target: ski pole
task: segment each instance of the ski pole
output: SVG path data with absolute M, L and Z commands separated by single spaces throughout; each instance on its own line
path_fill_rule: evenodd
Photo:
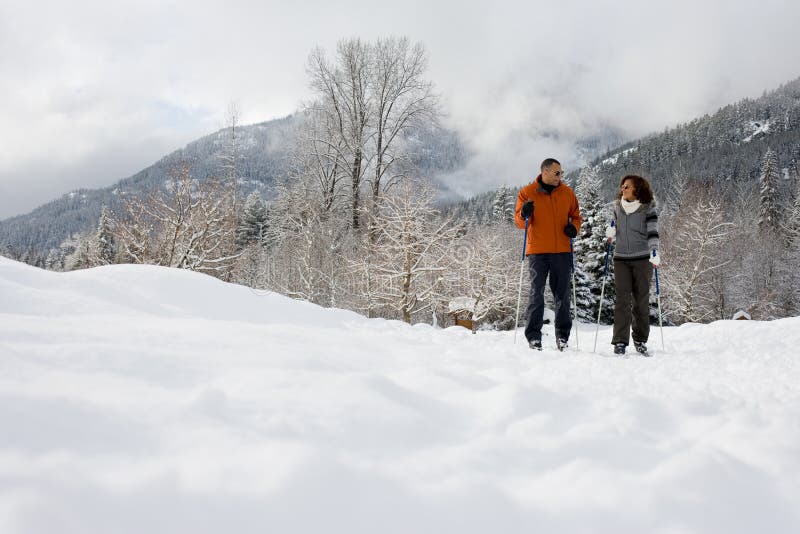
M 608 261 L 610 250 L 611 239 L 609 238 L 606 244 L 606 250 L 604 264 L 604 268 L 603 279 L 600 298 L 598 306 L 598 312 L 594 343 L 593 353 L 596 352 L 596 348 L 598 333 L 603 301 L 604 295 L 604 290 L 606 282 L 608 266 Z M 611 220 L 611 226 L 614 227 L 614 222 Z
M 574 239 L 570 238 L 570 264 L 572 281 L 573 291 L 573 307 L 574 305 L 573 321 L 575 325 L 575 329 L 576 351 L 579 351 L 578 323 L 577 316 L 576 282 L 575 281 L 574 256 L 573 244 L 573 240 Z M 571 217 L 569 221 L 571 224 Z
M 521 296 L 525 259 L 525 254 L 526 248 L 529 220 L 526 216 L 525 221 L 525 230 L 522 249 L 520 271 L 519 286 L 517 307 L 515 319 L 514 340 L 514 344 L 516 345 L 517 332 L 519 319 L 519 313 L 521 300 Z
M 654 265 L 654 269 L 656 288 L 656 293 L 658 306 L 659 324 L 661 338 L 662 344 L 662 350 L 665 350 L 664 343 L 663 329 L 662 316 L 660 294 L 659 280 L 658 273 L 658 267 Z M 653 257 L 656 257 L 656 252 L 657 251 L 653 250 Z

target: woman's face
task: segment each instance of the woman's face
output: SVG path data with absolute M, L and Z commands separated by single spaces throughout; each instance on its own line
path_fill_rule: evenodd
M 622 198 L 627 201 L 632 201 L 636 200 L 636 192 L 635 192 L 633 180 L 628 179 L 623 182 L 621 186 Z

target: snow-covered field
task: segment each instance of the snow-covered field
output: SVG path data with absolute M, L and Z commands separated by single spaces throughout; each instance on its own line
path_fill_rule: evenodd
M 764 323 L 739 321 L 665 329 L 666 349 L 649 358 L 611 356 L 609 328 L 600 330 L 601 355 L 583 351 L 533 353 L 524 344 L 512 345 L 513 333 L 479 333 L 365 318 L 227 284 L 196 273 L 143 266 L 113 266 L 71 273 L 50 273 L 0 258 L 0 533 L 414 533 L 726 533 L 800 533 L 800 318 Z M 594 327 L 582 324 L 581 347 L 590 350 Z M 657 328 L 649 345 L 661 349 Z

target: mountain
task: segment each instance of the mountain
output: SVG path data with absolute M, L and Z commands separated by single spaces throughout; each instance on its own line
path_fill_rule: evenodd
M 610 327 L 600 327 L 598 354 L 589 353 L 595 325 L 581 323 L 581 350 L 555 352 L 549 325 L 545 351 L 533 355 L 524 343 L 513 345 L 513 332 L 471 331 L 374 319 L 224 282 L 195 272 L 144 265 L 116 265 L 65 273 L 48 272 L 0 257 L 0 353 L 3 362 L 0 377 L 0 479 L 8 481 L 0 492 L 3 532 L 160 533 L 264 532 L 295 533 L 530 533 L 532 524 L 545 533 L 800 532 L 800 370 L 796 356 L 800 338 L 800 317 L 773 321 L 723 321 L 664 328 L 665 351 L 656 332 L 651 338 L 652 358 L 612 356 Z
M 42 265 L 50 250 L 57 247 L 70 235 L 89 230 L 96 226 L 102 207 L 118 208 L 125 195 L 138 194 L 164 186 L 176 165 L 190 162 L 192 177 L 199 179 L 221 174 L 221 155 L 225 152 L 230 136 L 230 129 L 223 129 L 192 142 L 132 176 L 106 188 L 76 190 L 41 206 L 28 213 L 0 221 L 0 251 L 33 264 Z M 284 118 L 237 128 L 239 186 L 243 196 L 257 188 L 267 200 L 274 195 L 276 184 L 290 174 L 292 153 L 302 119 L 302 114 L 296 114 Z M 462 166 L 467 157 L 465 148 L 456 132 L 437 127 L 418 129 L 407 134 L 403 140 L 410 149 L 413 163 L 426 175 L 434 178 Z M 446 185 L 439 183 L 439 189 L 446 191 Z
M 141 193 L 163 186 L 175 166 L 184 162 L 191 162 L 193 176 L 203 178 L 220 172 L 220 156 L 225 145 L 228 130 L 221 130 L 197 140 L 173 152 L 147 168 L 111 186 L 97 189 L 81 189 L 68 193 L 25 214 L 0 221 L 0 242 L 7 249 L 31 263 L 37 263 L 36 258 L 46 257 L 48 250 L 59 246 L 64 239 L 72 234 L 86 231 L 96 225 L 102 207 L 119 208 L 123 195 Z M 294 134 L 297 121 L 293 115 L 285 118 L 238 128 L 240 158 L 238 167 L 243 188 L 269 190 L 280 177 L 285 175 L 289 167 L 289 140 Z
M 589 161 L 587 166 L 595 169 L 603 181 L 606 195 L 610 198 L 616 193 L 620 178 L 627 174 L 641 174 L 650 180 L 657 197 L 664 197 L 675 183 L 682 183 L 687 179 L 705 184 L 715 190 L 720 197 L 734 196 L 738 186 L 752 189 L 757 185 L 763 158 L 769 148 L 776 153 L 783 177 L 781 192 L 783 198 L 790 199 L 800 172 L 800 77 L 754 99 L 745 99 L 693 120 L 622 144 Z M 449 207 L 451 211 L 464 213 L 476 224 L 490 219 L 497 191 L 491 191 Z M 582 169 L 567 173 L 566 181 L 574 185 Z M 524 184 L 520 183 L 511 187 L 515 192 Z
M 755 183 L 759 177 L 763 157 L 769 148 L 776 153 L 779 165 L 784 171 L 784 194 L 789 194 L 798 176 L 798 165 L 800 161 L 800 77 L 754 99 L 745 99 L 722 108 L 714 113 L 619 146 L 591 162 L 605 182 L 609 191 L 616 191 L 620 178 L 626 174 L 641 174 L 650 180 L 656 192 L 668 190 L 674 178 L 689 178 L 717 189 L 721 195 L 733 194 L 732 185 L 739 183 Z
M 735 195 L 737 186 L 754 187 L 766 149 L 773 149 L 783 170 L 782 195 L 788 198 L 800 173 L 800 83 L 800 77 L 756 99 L 745 99 L 722 108 L 714 113 L 605 150 L 623 138 L 612 126 L 575 143 L 576 157 L 589 161 L 603 180 L 608 197 L 616 191 L 619 178 L 625 174 L 640 173 L 650 180 L 658 197 L 686 177 L 706 183 L 722 196 Z M 229 130 L 220 130 L 168 155 L 153 165 L 111 187 L 71 192 L 26 214 L 0 221 L 0 251 L 40 266 L 48 252 L 71 234 L 88 230 L 96 224 L 102 206 L 118 207 L 122 193 L 136 193 L 163 186 L 172 167 L 181 162 L 192 162 L 192 174 L 200 179 L 219 172 L 220 158 Z M 275 184 L 289 173 L 292 142 L 297 132 L 300 114 L 239 128 L 240 146 L 239 172 L 243 194 L 258 188 L 267 199 L 273 195 Z M 409 133 L 405 141 L 413 147 L 415 163 L 425 175 L 432 177 L 450 210 L 468 214 L 475 222 L 489 220 L 496 191 L 490 191 L 464 201 L 439 178 L 465 166 L 471 155 L 456 132 L 437 127 Z M 566 178 L 573 183 L 580 171 L 572 171 Z M 513 190 L 524 184 L 513 184 Z

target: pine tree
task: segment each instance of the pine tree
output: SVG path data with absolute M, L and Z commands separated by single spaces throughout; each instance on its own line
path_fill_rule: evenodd
M 610 211 L 602 196 L 602 182 L 593 168 L 585 168 L 579 177 L 576 193 L 580 203 L 583 220 L 580 235 L 574 239 L 576 291 L 578 318 L 590 322 L 596 322 L 602 288 L 606 256 L 606 242 L 605 231 L 610 221 Z M 601 320 L 608 324 L 613 318 L 613 306 L 614 298 L 613 283 L 610 279 L 610 261 L 607 275 L 601 316 Z
M 513 222 L 514 214 L 516 199 L 516 194 L 510 187 L 504 186 L 499 189 L 495 195 L 492 205 L 492 220 L 496 222 Z
M 113 233 L 111 227 L 110 217 L 107 208 L 104 206 L 101 211 L 97 231 L 95 235 L 95 265 L 108 265 L 114 263 L 116 248 Z
M 266 206 L 258 191 L 254 191 L 247 197 L 239 224 L 236 231 L 236 244 L 243 247 L 255 243 L 264 245 L 268 224 L 268 214 Z
M 84 235 L 73 236 L 74 244 L 74 250 L 64 258 L 64 271 L 70 271 L 89 268 L 96 265 L 92 239 L 90 235 L 82 234 Z
M 763 231 L 769 230 L 776 231 L 779 227 L 780 222 L 779 218 L 780 212 L 780 208 L 778 200 L 778 190 L 780 171 L 777 156 L 769 147 L 762 160 L 760 175 L 760 193 L 759 228 Z
M 788 303 L 789 313 L 795 315 L 800 314 L 800 271 L 797 266 L 800 266 L 800 182 L 797 182 L 796 186 L 794 202 L 786 217 L 786 222 L 784 229 L 787 244 L 785 268 L 785 274 L 787 283 L 785 287 L 789 287 L 788 296 Z
M 63 262 L 64 258 L 59 253 L 59 248 L 52 248 L 49 252 L 47 258 L 45 262 L 45 266 L 46 270 L 59 271 L 63 269 Z M 0 247 L 0 255 L 3 255 L 2 250 Z

